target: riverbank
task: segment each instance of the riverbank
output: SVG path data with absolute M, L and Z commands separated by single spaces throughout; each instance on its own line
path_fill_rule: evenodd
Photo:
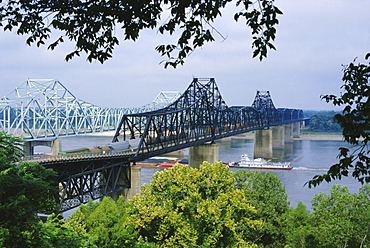
M 301 133 L 300 138 L 293 138 L 296 140 L 324 140 L 339 141 L 343 141 L 343 137 L 342 135 L 324 134 L 302 134 Z
M 341 141 L 343 140 L 343 136 L 342 135 L 338 135 L 321 133 L 319 134 L 302 134 L 301 133 L 300 138 L 293 138 L 296 140 L 336 140 Z M 115 135 L 115 131 L 110 131 L 108 132 L 95 133 L 87 134 L 89 136 L 103 136 L 112 137 Z M 247 139 L 254 139 L 254 135 L 253 131 L 248 133 L 235 136 L 232 136 L 232 138 Z

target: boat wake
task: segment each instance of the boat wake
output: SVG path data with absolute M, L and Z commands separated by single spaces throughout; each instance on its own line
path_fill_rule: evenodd
M 315 168 L 299 167 L 293 167 L 293 170 L 297 170 L 310 171 L 326 171 L 329 169 Z

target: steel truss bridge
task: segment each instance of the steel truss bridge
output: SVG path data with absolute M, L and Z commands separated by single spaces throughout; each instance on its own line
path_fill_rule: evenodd
M 213 78 L 194 78 L 188 88 L 171 104 L 163 108 L 146 112 L 124 114 L 120 120 L 114 136 L 112 142 L 130 142 L 136 145 L 129 150 L 114 152 L 88 153 L 79 155 L 46 157 L 36 161 L 58 172 L 58 182 L 63 189 L 60 196 L 62 211 L 75 207 L 92 199 L 97 199 L 115 192 L 131 187 L 130 163 L 143 160 L 150 157 L 209 142 L 213 142 L 218 139 L 265 128 L 302 121 L 303 117 L 303 111 L 298 109 L 276 108 L 269 92 L 258 91 L 252 106 L 227 106 Z
M 165 107 L 179 97 L 179 92 L 168 91 L 160 92 L 153 102 L 137 108 L 106 108 L 100 107 L 77 98 L 65 87 L 58 80 L 52 79 L 29 79 L 9 94 L 0 99 L 0 130 L 15 136 L 21 136 L 28 140 L 98 132 L 111 131 L 116 130 L 119 123 L 123 115 L 141 112 L 146 112 Z
M 131 157 L 131 161 L 139 161 L 146 158 L 181 149 L 217 140 L 222 138 L 260 129 L 301 121 L 303 120 L 303 111 L 299 109 L 275 108 L 269 91 L 263 92 L 258 90 L 252 106 L 236 106 L 228 107 L 223 99 L 214 79 L 212 78 L 194 78 L 192 82 L 182 95 L 175 101 L 167 107 L 150 112 L 138 113 L 124 115 L 117 129 L 117 130 L 112 142 L 116 142 L 135 139 L 139 139 L 138 145 L 135 156 Z

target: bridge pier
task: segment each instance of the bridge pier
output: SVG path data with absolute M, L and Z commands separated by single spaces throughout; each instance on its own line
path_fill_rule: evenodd
M 210 163 L 214 163 L 218 161 L 219 153 L 218 148 L 219 144 L 203 144 L 191 147 L 190 146 L 189 153 L 189 165 L 191 168 L 195 168 L 199 169 L 200 165 L 205 161 L 209 162 Z
M 285 136 L 284 134 L 285 143 L 289 143 L 287 144 L 293 143 L 293 125 L 291 124 L 285 124 L 284 126 Z
M 133 164 L 131 167 L 131 188 L 125 189 L 125 198 L 128 200 L 132 199 L 136 194 L 140 194 L 141 186 L 141 167 L 136 165 L 137 164 Z
M 272 147 L 272 129 L 265 129 L 261 130 L 257 130 L 255 131 L 254 148 L 254 157 L 257 158 L 272 158 L 273 154 Z
M 61 150 L 62 152 L 62 145 L 61 140 L 55 139 L 53 140 L 37 140 L 25 141 L 23 149 L 26 157 L 29 156 L 33 156 L 34 154 L 34 147 L 39 146 L 44 146 L 51 147 L 51 151 L 52 155 L 57 155 Z
M 119 196 L 123 195 L 125 198 L 125 200 L 129 200 L 133 198 L 135 195 L 140 193 L 141 187 L 141 167 L 136 165 L 137 164 L 134 164 L 130 166 L 130 188 L 126 188 L 121 191 L 110 194 L 110 196 L 113 200 L 117 201 L 119 197 Z M 122 184 L 126 183 L 125 178 L 120 178 L 117 183 Z
M 300 131 L 301 127 L 300 129 L 301 124 L 300 122 L 296 122 L 291 125 L 293 125 L 292 130 L 293 134 L 293 138 L 300 138 Z
M 285 130 L 284 126 L 273 126 L 272 128 L 271 126 L 272 132 L 272 149 L 275 150 L 284 150 L 285 146 Z

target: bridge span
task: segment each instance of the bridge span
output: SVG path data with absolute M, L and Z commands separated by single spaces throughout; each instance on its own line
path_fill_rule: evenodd
M 10 93 L 0 99 L 0 130 L 15 136 L 21 136 L 26 140 L 38 140 L 48 138 L 57 138 L 63 136 L 68 136 L 89 133 L 111 131 L 116 130 L 119 122 L 124 114 L 146 112 L 162 108 L 171 103 L 179 97 L 180 93 L 173 91 L 163 91 L 159 93 L 153 102 L 136 108 L 104 108 L 77 98 L 74 94 L 67 89 L 62 83 L 55 79 L 27 79 L 24 83 L 17 87 Z
M 128 143 L 128 149 L 108 151 L 104 150 L 98 152 L 72 155 L 58 155 L 29 160 L 37 162 L 57 171 L 58 175 L 57 181 L 62 189 L 60 197 L 62 211 L 75 207 L 92 199 L 97 199 L 107 195 L 111 195 L 131 187 L 133 182 L 132 175 L 132 168 L 129 164 L 154 156 L 189 147 L 195 147 L 207 143 L 212 144 L 215 140 L 252 131 L 261 132 L 283 125 L 288 126 L 287 133 L 291 132 L 293 128 L 293 123 L 300 123 L 303 119 L 303 111 L 298 109 L 276 108 L 268 91 L 264 92 L 258 91 L 252 106 L 227 106 L 221 95 L 214 78 L 195 78 L 179 98 L 169 105 L 163 108 L 147 112 L 126 114 L 122 116 L 111 143 L 121 144 Z

